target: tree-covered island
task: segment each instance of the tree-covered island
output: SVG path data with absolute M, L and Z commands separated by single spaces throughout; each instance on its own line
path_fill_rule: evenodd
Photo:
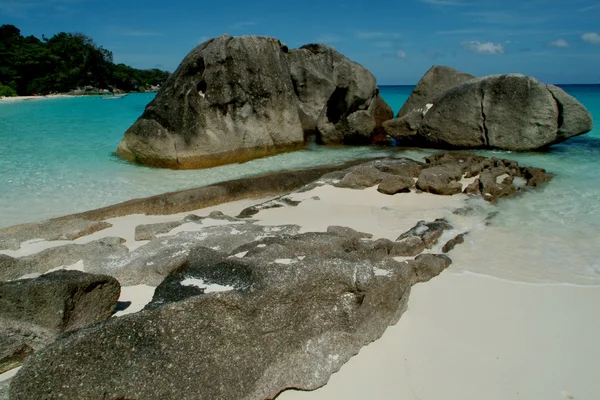
M 170 73 L 159 69 L 141 70 L 122 64 L 114 64 L 112 52 L 98 45 L 89 37 L 80 33 L 59 33 L 49 38 L 42 36 L 41 40 L 33 36 L 24 37 L 19 29 L 12 25 L 1 25 L 0 30 L 0 96 L 28 95 L 58 93 L 65 93 L 79 88 L 90 87 L 112 91 L 144 91 L 161 84 L 166 80 Z

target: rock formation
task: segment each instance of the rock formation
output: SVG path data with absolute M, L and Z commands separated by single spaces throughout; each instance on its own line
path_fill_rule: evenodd
M 77 271 L 58 271 L 36 278 L 0 283 L 0 373 L 21 365 L 33 352 L 42 348 L 56 338 L 60 333 L 76 330 L 108 318 L 112 313 L 117 303 L 120 292 L 120 285 L 113 277 L 87 274 Z
M 543 84 L 533 78 L 517 74 L 493 75 L 475 79 L 471 76 L 446 67 L 434 67 L 424 76 L 396 119 L 384 122 L 383 128 L 387 134 L 397 139 L 401 144 L 440 148 L 490 148 L 520 151 L 540 149 L 590 131 L 593 126 L 591 115 L 578 101 L 556 86 Z
M 276 39 L 261 37 L 233 37 L 225 35 L 201 44 L 189 53 L 133 126 L 128 129 L 116 152 L 121 157 L 151 166 L 175 168 L 201 168 L 247 160 L 303 147 L 305 134 L 318 133 L 320 140 L 327 144 L 360 144 L 371 143 L 374 132 L 386 120 L 393 116 L 391 110 L 379 95 L 374 76 L 366 69 L 343 56 L 331 47 L 319 44 L 307 45 L 292 51 Z
M 86 272 L 108 273 L 125 286 L 145 285 L 157 286 L 152 300 L 142 311 L 106 320 L 118 299 L 119 284 L 114 278 L 71 271 L 51 272 L 36 279 L 0 282 L 0 365 L 9 368 L 32 356 L 11 382 L 11 398 L 131 399 L 272 398 L 288 388 L 311 390 L 320 386 L 364 345 L 376 339 L 403 314 L 411 285 L 431 279 L 450 265 L 450 258 L 436 253 L 448 251 L 463 240 L 463 233 L 444 219 L 421 221 L 393 240 L 378 238 L 341 226 L 329 226 L 326 232 L 301 232 L 300 225 L 266 225 L 259 222 L 262 211 L 283 207 L 301 207 L 301 202 L 320 200 L 307 192 L 325 185 L 339 186 L 323 191 L 370 190 L 376 196 L 403 196 L 403 191 L 442 193 L 447 189 L 463 188 L 465 177 L 473 181 L 463 192 L 492 201 L 547 182 L 552 177 L 540 169 L 519 166 L 517 162 L 459 153 L 442 153 L 427 157 L 424 163 L 402 158 L 377 159 L 336 168 L 262 176 L 220 184 L 220 190 L 235 187 L 240 194 L 249 181 L 263 193 L 280 195 L 245 209 L 235 218 L 216 211 L 203 218 L 192 213 L 178 220 L 136 226 L 135 238 L 149 242 L 136 244 L 130 252 L 121 239 L 106 237 L 83 244 L 62 245 L 20 258 L 0 257 L 1 278 L 12 279 L 26 273 L 42 273 L 80 259 Z M 213 187 L 207 191 L 172 193 L 158 200 L 142 199 L 67 218 L 100 218 L 157 209 L 156 201 L 174 214 L 197 201 L 225 201 L 224 192 Z M 281 182 L 281 176 L 289 177 L 296 194 Z M 24 232 L 16 243 L 29 239 Z M 433 174 L 445 173 L 439 182 Z M 55 341 L 57 334 L 68 331 Z
M 399 118 L 414 112 L 421 112 L 426 108 L 427 104 L 433 104 L 438 96 L 450 89 L 458 85 L 476 78 L 474 75 L 467 74 L 447 66 L 432 66 L 419 81 L 413 90 L 409 98 L 399 111 L 396 117 Z
M 337 370 L 364 345 L 378 338 L 390 324 L 394 324 L 405 310 L 412 283 L 430 279 L 450 264 L 446 256 L 426 255 L 425 259 L 401 263 L 371 252 L 358 233 L 349 230 L 343 233 L 308 233 L 289 238 L 285 237 L 266 239 L 236 249 L 231 253 L 222 253 L 205 248 L 197 248 L 190 255 L 188 265 L 158 287 L 154 301 L 147 311 L 113 320 L 74 333 L 38 352 L 11 382 L 11 399 L 47 398 L 49 393 L 60 394 L 63 399 L 121 398 L 136 399 L 210 399 L 223 398 L 256 399 L 272 398 L 287 388 L 314 389 L 326 383 L 330 375 Z M 198 281 L 221 285 L 229 292 L 205 293 L 198 289 L 182 290 Z M 249 252 L 242 260 L 230 256 L 243 251 Z

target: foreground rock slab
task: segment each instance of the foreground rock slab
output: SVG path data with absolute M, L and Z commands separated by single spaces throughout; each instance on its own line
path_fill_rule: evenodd
M 111 227 L 112 225 L 106 222 L 100 221 L 93 221 L 82 218 L 70 218 L 66 219 L 57 219 L 49 220 L 38 223 L 29 223 L 6 228 L 0 229 L 0 250 L 18 250 L 22 242 L 34 239 L 41 239 L 50 241 L 63 240 L 73 240 L 86 235 Z
M 360 234 L 350 230 L 338 229 L 328 233 L 307 233 L 292 237 L 269 238 L 243 246 L 228 254 L 198 247 L 189 258 L 189 265 L 178 271 L 164 284 L 172 288 L 211 284 L 228 287 L 229 291 L 213 293 L 192 292 L 182 299 L 170 297 L 171 290 L 159 290 L 156 300 L 161 304 L 152 309 L 80 330 L 54 343 L 32 357 L 10 384 L 11 399 L 211 399 L 222 398 L 259 399 L 272 398 L 287 388 L 314 389 L 325 384 L 331 375 L 363 346 L 381 336 L 386 327 L 396 322 L 406 307 L 411 284 L 431 278 L 451 263 L 447 257 L 430 255 L 417 261 L 401 263 L 372 253 Z M 246 251 L 244 258 L 230 256 Z
M 88 274 L 76 271 L 58 271 L 33 279 L 27 279 L 10 282 L 0 283 L 0 373 L 18 366 L 35 351 L 54 340 L 60 333 L 79 329 L 107 318 L 111 315 L 117 303 L 120 292 L 120 286 L 116 279 L 108 276 Z

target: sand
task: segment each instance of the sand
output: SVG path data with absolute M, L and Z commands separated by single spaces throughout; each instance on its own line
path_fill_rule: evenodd
M 313 392 L 286 391 L 277 399 L 362 399 L 366 398 L 422 400 L 519 399 L 539 400 L 558 399 L 600 399 L 600 286 L 535 283 L 545 281 L 543 266 L 529 271 L 527 283 L 505 271 L 501 275 L 504 280 L 494 276 L 496 269 L 485 270 L 486 259 L 465 256 L 470 250 L 468 245 L 459 246 L 448 255 L 456 260 L 451 267 L 433 280 L 413 287 L 408 310 L 396 325 L 388 329 L 382 338 L 364 348 L 332 377 L 327 385 Z M 486 231 L 485 212 L 469 216 L 455 215 L 453 210 L 474 204 L 486 210 L 490 206 L 461 195 L 448 197 L 413 193 L 390 196 L 382 195 L 373 188 L 360 191 L 323 186 L 308 192 L 291 194 L 291 198 L 302 201 L 298 206 L 266 209 L 253 216 L 262 225 L 299 224 L 303 231 L 325 231 L 329 225 L 341 225 L 372 234 L 376 238 L 394 239 L 421 220 L 449 219 L 455 228 L 446 233 L 438 246 L 430 251 L 437 252 L 446 239 L 467 231 L 474 244 Z M 113 227 L 76 240 L 79 244 L 106 236 L 121 236 L 131 250 L 146 242 L 135 242 L 133 235 L 136 224 L 178 220 L 188 213 L 168 216 L 135 215 L 111 219 Z M 117 317 L 141 310 L 151 298 L 155 288 L 141 285 L 123 288 L 121 301 L 132 301 L 131 307 L 118 313 Z M 259 200 L 244 200 L 192 212 L 204 216 L 215 210 L 234 215 Z M 491 248 L 486 257 L 494 257 L 494 265 L 501 265 L 508 252 L 502 245 Z M 50 242 L 29 243 L 16 253 L 26 255 L 56 243 Z M 165 235 L 172 235 L 187 228 L 182 226 Z M 518 270 L 518 265 L 509 265 L 507 271 Z M 281 259 L 283 265 L 295 260 Z
M 56 94 L 58 95 L 33 96 L 24 96 L 4 97 L 0 97 L 0 103 L 12 103 L 26 101 L 32 101 L 43 100 L 56 99 L 65 98 L 80 97 L 77 95 Z
M 278 400 L 360 399 L 453 400 L 491 400 L 522 399 L 534 400 L 563 399 L 598 399 L 600 395 L 600 347 L 598 341 L 600 330 L 600 288 L 569 285 L 541 285 L 513 282 L 475 274 L 456 273 L 452 267 L 430 282 L 414 286 L 409 301 L 409 309 L 395 326 L 388 328 L 381 339 L 364 348 L 332 377 L 326 386 L 313 392 L 288 391 L 279 396 Z

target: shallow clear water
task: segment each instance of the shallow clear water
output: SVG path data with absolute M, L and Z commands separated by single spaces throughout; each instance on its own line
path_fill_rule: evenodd
M 386 155 L 420 157 L 430 152 L 418 150 L 407 151 L 372 147 L 350 148 L 327 148 L 311 145 L 305 150 L 233 165 L 203 170 L 177 171 L 147 168 L 123 162 L 112 156 L 124 132 L 142 112 L 145 106 L 152 98 L 153 94 L 134 94 L 118 100 L 105 101 L 95 97 L 33 101 L 0 105 L 0 227 L 58 216 L 100 207 L 131 199 L 284 169 L 296 169 L 362 158 Z M 600 127 L 587 134 L 552 147 L 547 153 L 478 152 L 487 155 L 510 158 L 557 173 L 557 177 L 546 187 L 500 203 L 496 209 L 500 212 L 489 228 L 482 225 L 473 226 L 465 244 L 451 254 L 456 265 L 475 271 L 536 281 L 554 281 L 600 285 Z M 595 117 L 600 116 L 600 86 L 568 86 L 564 89 L 580 100 Z M 397 112 L 410 94 L 412 86 L 381 87 L 381 94 Z

